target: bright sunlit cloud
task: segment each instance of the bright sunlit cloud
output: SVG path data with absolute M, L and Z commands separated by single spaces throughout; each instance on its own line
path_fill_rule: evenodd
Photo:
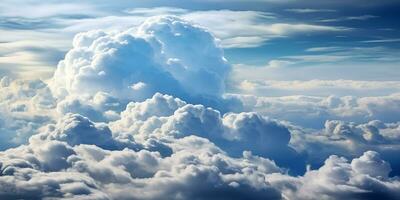
M 213 199 L 400 199 L 400 193 L 400 103 L 400 63 L 398 25 L 395 21 L 400 3 L 391 0 L 365 2 L 360 0 L 345 2 L 333 1 L 311 2 L 263 0 L 247 1 L 121 1 L 73 1 L 3 0 L 0 7 L 0 199 L 196 199 L 200 200 Z

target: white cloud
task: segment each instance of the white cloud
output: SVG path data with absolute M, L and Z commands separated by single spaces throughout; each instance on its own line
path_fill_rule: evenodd
M 325 121 L 331 119 L 337 119 L 361 123 L 376 119 L 385 122 L 397 122 L 400 116 L 398 114 L 400 97 L 398 93 L 385 96 L 369 97 L 341 96 L 343 97 L 333 96 L 322 97 L 301 95 L 273 97 L 258 97 L 250 95 L 233 95 L 242 100 L 245 110 L 252 110 L 267 116 L 282 120 L 286 120 L 304 127 L 321 128 Z
M 269 61 L 266 67 L 275 68 L 286 67 L 292 64 L 294 64 L 294 62 L 285 60 L 272 60 L 270 61 Z
M 303 8 L 299 8 L 297 9 L 285 9 L 285 11 L 297 13 L 317 13 L 332 12 L 336 12 L 336 10 L 330 9 L 317 9 Z
M 46 126 L 45 131 L 39 134 L 35 135 L 30 138 L 31 142 L 36 143 L 34 142 L 40 143 L 38 140 L 48 141 L 51 140 L 66 141 L 69 145 L 73 146 L 81 144 L 91 144 L 106 149 L 114 149 L 118 148 L 118 143 L 113 140 L 110 129 L 106 125 L 101 123 L 97 124 L 91 122 L 88 118 L 75 114 L 68 113 L 55 124 L 53 124 Z
M 278 80 L 258 81 L 242 80 L 237 89 L 241 89 L 237 93 L 246 94 L 250 94 L 258 96 L 284 96 L 297 95 L 320 96 L 329 96 L 333 94 L 337 96 L 356 96 L 360 97 L 369 96 L 380 96 L 389 95 L 400 92 L 400 81 L 368 81 L 346 80 L 296 80 L 290 81 Z M 283 65 L 287 64 L 278 62 L 277 65 Z M 272 65 L 267 67 L 273 67 Z M 278 66 L 283 67 L 285 66 Z
M 222 10 L 219 11 L 192 12 L 181 16 L 187 19 L 206 27 L 215 35 L 222 40 L 221 42 L 224 47 L 253 47 L 262 45 L 266 41 L 275 38 L 284 37 L 292 35 L 297 35 L 306 33 L 325 32 L 335 32 L 348 31 L 351 29 L 343 27 L 325 26 L 300 23 L 286 23 L 279 21 L 274 14 L 251 11 L 238 11 Z
M 1 140 L 0 145 L 0 149 L 3 149 L 18 145 L 26 142 L 31 135 L 37 133 L 38 129 L 44 124 L 50 122 L 55 114 L 54 109 L 56 103 L 49 89 L 45 83 L 39 80 L 30 81 L 24 80 L 11 80 L 7 77 L 3 77 L 1 80 L 0 93 L 0 136 Z
M 67 51 L 70 47 L 70 39 L 77 33 L 97 29 L 108 31 L 125 30 L 139 25 L 150 16 L 161 15 L 175 15 L 205 27 L 219 39 L 223 48 L 239 48 L 258 47 L 264 44 L 267 40 L 295 35 L 312 34 L 323 32 L 341 32 L 350 30 L 349 28 L 302 23 L 289 23 L 276 17 L 273 13 L 253 11 L 216 10 L 200 11 L 195 11 L 171 7 L 142 8 L 128 9 L 123 12 L 115 12 L 113 8 L 105 9 L 101 6 L 97 5 L 81 3 L 58 4 L 54 3 L 47 4 L 31 2 L 20 7 L 11 2 L 3 3 L 5 12 L 0 15 L 16 27 L 10 27 L 0 30 L 0 34 L 4 36 L 2 40 L 9 43 L 28 40 L 33 44 L 22 44 L 19 49 L 13 49 L 11 55 L 5 56 L 0 54 L 0 63 L 6 63 L 13 66 L 24 64 L 27 68 L 13 72 L 18 76 L 26 75 L 33 67 L 46 66 L 46 71 L 35 75 L 37 77 L 48 78 L 52 67 L 55 63 L 54 57 L 50 58 L 39 57 L 54 52 L 53 46 L 59 52 Z M 40 47 L 50 53 L 40 54 L 29 50 L 31 46 Z M 22 9 L 33 11 L 28 13 L 19 11 Z M 60 58 L 56 54 L 57 61 Z
M 96 10 L 95 6 L 89 4 L 81 3 L 83 2 L 77 3 L 54 3 L 32 2 L 18 2 L 20 3 L 12 2 L 9 3 L 5 2 L 0 5 L 1 17 L 14 17 L 33 18 L 31 19 L 38 18 L 50 17 L 61 16 L 65 16 L 82 15 L 83 12 L 87 15 L 97 15 L 101 13 Z M 18 6 L 14 5 L 18 3 Z
M 78 34 L 73 41 L 74 46 L 67 54 L 64 60 L 59 63 L 52 84 L 54 93 L 61 95 L 65 93 L 81 95 L 85 94 L 93 96 L 99 91 L 108 93 L 112 96 L 125 100 L 144 100 L 156 92 L 161 92 L 187 98 L 189 94 L 193 96 L 220 96 L 224 91 L 224 80 L 230 68 L 223 56 L 221 48 L 217 45 L 214 37 L 208 32 L 198 27 L 174 17 L 155 17 L 146 21 L 135 31 L 116 33 L 108 33 L 100 31 L 94 31 Z M 130 86 L 141 82 L 147 84 L 139 90 L 132 90 Z M 213 87 L 204 87 L 207 85 L 213 85 Z
M 140 90 L 145 88 L 146 86 L 147 85 L 143 82 L 137 82 L 139 83 L 135 83 L 131 86 L 130 87 L 134 90 Z
M 382 46 L 358 47 L 334 46 L 318 46 L 305 49 L 305 53 L 275 57 L 270 58 L 266 65 L 270 66 L 268 62 L 274 61 L 292 62 L 283 67 L 265 67 L 265 64 L 244 64 L 239 63 L 233 65 L 233 72 L 230 78 L 232 81 L 239 82 L 246 80 L 256 81 L 273 80 L 303 80 L 320 79 L 331 80 L 340 79 L 374 81 L 374 80 L 385 81 L 391 80 L 398 81 L 399 74 L 395 70 L 400 62 L 399 57 L 399 53 L 396 49 Z
M 262 198 L 280 199 L 280 193 L 271 187 L 266 180 L 257 177 L 264 177 L 268 173 L 278 173 L 282 171 L 270 160 L 253 155 L 249 152 L 245 152 L 240 158 L 233 158 L 228 156 L 217 147 L 206 139 L 192 136 L 176 140 L 169 144 L 173 149 L 173 154 L 167 157 L 163 157 L 157 152 L 150 152 L 146 150 L 135 151 L 128 149 L 109 151 L 93 145 L 78 145 L 82 142 L 86 143 L 88 135 L 77 134 L 91 127 L 85 127 L 72 121 L 67 124 L 60 122 L 56 124 L 55 131 L 49 135 L 58 137 L 49 137 L 45 140 L 36 140 L 39 136 L 30 140 L 30 144 L 3 152 L 0 158 L 1 167 L 0 186 L 0 197 L 23 198 L 27 196 L 34 198 L 78 198 L 82 197 L 100 199 L 156 199 L 168 197 L 168 199 L 190 198 L 203 199 L 226 197 L 232 199 L 242 199 L 244 196 L 257 199 Z M 72 125 L 76 126 L 70 131 L 66 131 L 59 135 L 57 130 L 68 128 Z M 6 190 L 10 189 L 14 190 L 22 188 L 11 194 Z M 66 137 L 69 144 L 62 142 Z M 103 134 L 101 130 L 97 129 L 99 135 Z M 24 186 L 29 186 L 30 190 L 26 190 Z M 71 146 L 70 142 L 78 142 Z M 47 190 L 43 190 L 46 185 Z
M 152 8 L 137 8 L 129 9 L 125 10 L 125 12 L 130 14 L 137 15 L 142 15 L 150 17 L 153 16 L 157 15 L 161 15 L 174 14 L 174 15 L 183 14 L 188 12 L 188 10 L 180 8 L 172 7 L 154 7 Z
M 398 192 L 400 182 L 396 179 L 388 178 L 388 174 L 390 170 L 388 163 L 382 160 L 376 152 L 368 151 L 363 154 L 360 158 L 353 159 L 350 163 L 344 158 L 336 156 L 330 156 L 322 167 L 317 170 L 308 171 L 303 177 L 295 178 L 291 178 L 273 175 L 270 178 L 272 185 L 281 188 L 285 197 L 289 199 L 336 199 L 340 198 L 351 199 L 374 199 L 375 197 L 389 199 L 398 199 L 400 194 Z M 363 169 L 368 168 L 368 170 Z M 380 173 L 375 173 L 379 171 Z
M 391 39 L 382 39 L 370 40 L 362 41 L 362 43 L 389 43 L 396 42 L 400 42 L 400 38 L 393 38 Z
M 361 21 L 368 20 L 376 18 L 378 18 L 378 16 L 372 15 L 362 15 L 358 16 L 353 16 L 343 17 L 332 19 L 328 19 L 320 20 L 320 22 L 333 22 L 346 21 L 357 20 Z
M 395 174 L 399 172 L 400 164 L 398 158 L 394 155 L 400 150 L 399 141 L 399 123 L 386 123 L 376 120 L 362 124 L 358 124 L 353 122 L 349 122 L 334 120 L 327 120 L 324 129 L 315 131 L 308 130 L 293 126 L 290 128 L 292 133 L 291 144 L 298 152 L 307 152 L 308 156 L 308 163 L 318 166 L 321 162 L 332 154 L 344 156 L 348 158 L 355 157 L 362 155 L 365 151 L 372 150 L 380 153 L 384 159 L 391 163 Z
M 206 138 L 215 143 L 230 155 L 241 155 L 243 151 L 248 150 L 253 152 L 254 154 L 274 159 L 280 164 L 286 167 L 293 167 L 293 171 L 298 170 L 293 166 L 299 162 L 296 152 L 288 146 L 290 135 L 289 131 L 277 122 L 263 117 L 254 113 L 231 113 L 221 116 L 219 111 L 199 105 L 191 105 L 167 95 L 156 94 L 152 98 L 140 103 L 132 103 L 128 104 L 127 109 L 121 113 L 121 119 L 110 123 L 110 126 L 117 138 L 121 140 L 125 140 L 133 138 L 135 142 L 144 143 L 150 139 L 165 140 L 173 138 L 180 138 L 191 135 L 195 135 Z M 290 157 L 292 163 L 286 162 L 286 159 L 276 155 L 277 151 L 286 158 Z
M 344 197 L 349 198 L 368 197 L 365 195 L 376 195 L 391 198 L 398 197 L 399 180 L 387 177 L 391 169 L 389 164 L 381 159 L 378 153 L 370 151 L 364 153 L 361 157 L 353 159 L 350 163 L 344 158 L 336 156 L 330 156 L 321 168 L 307 171 L 304 176 L 293 177 L 286 174 L 271 161 L 267 159 L 253 155 L 249 152 L 244 152 L 242 156 L 238 158 L 229 157 L 217 147 L 205 139 L 194 136 L 188 136 L 170 143 L 173 148 L 173 154 L 167 157 L 163 157 L 157 152 L 152 152 L 145 150 L 135 151 L 128 149 L 110 151 L 91 145 L 80 145 L 72 146 L 56 140 L 51 140 L 44 143 L 33 143 L 3 152 L 1 157 L 0 196 L 10 198 L 69 198 L 108 199 L 157 199 L 161 198 L 176 199 L 211 199 L 218 198 L 241 199 L 269 199 L 294 198 L 298 199 L 333 198 Z M 18 192 L 9 193 L 8 189 Z
M 50 125 L 39 134 L 31 137 L 29 144 L 2 152 L 0 158 L 1 168 L 0 185 L 0 196 L 14 198 L 36 197 L 65 198 L 128 199 L 188 198 L 206 199 L 223 196 L 232 199 L 245 197 L 264 198 L 291 198 L 310 199 L 322 196 L 327 198 L 350 197 L 366 194 L 384 195 L 389 194 L 388 198 L 398 195 L 395 191 L 399 184 L 397 180 L 387 177 L 391 170 L 390 165 L 381 159 L 376 152 L 367 152 L 362 155 L 364 150 L 372 147 L 386 157 L 388 153 L 380 147 L 393 143 L 400 138 L 397 133 L 398 124 L 384 124 L 376 121 L 356 126 L 339 122 L 327 122 L 325 132 L 318 136 L 301 132 L 291 125 L 287 130 L 283 125 L 253 113 L 227 114 L 221 117 L 218 111 L 199 105 L 191 105 L 167 95 L 158 94 L 143 102 L 130 103 L 122 114 L 120 120 L 110 123 L 111 130 L 103 123 L 94 123 L 82 116 L 69 114 L 59 120 L 56 124 Z M 257 155 L 273 158 L 282 166 L 292 163 L 297 167 L 305 165 L 298 163 L 287 145 L 292 136 L 291 143 L 297 150 L 308 151 L 310 162 L 317 157 L 321 160 L 332 154 L 354 151 L 354 156 L 363 155 L 349 163 L 343 158 L 331 155 L 320 169 L 308 171 L 304 176 L 294 177 L 287 174 L 272 161 Z M 110 102 L 103 94 L 94 98 L 93 102 Z M 319 145 L 329 145 L 331 152 L 317 150 Z M 9 194 L 5 188 L 21 189 L 17 193 Z M 9 81 L 3 78 L 2 85 L 8 87 Z M 336 186 L 328 190 L 322 188 L 327 185 Z M 333 101 L 332 107 L 338 102 Z M 22 189 L 29 186 L 30 190 Z M 320 181 L 315 181 L 318 175 Z M 388 192 L 379 193 L 383 190 Z

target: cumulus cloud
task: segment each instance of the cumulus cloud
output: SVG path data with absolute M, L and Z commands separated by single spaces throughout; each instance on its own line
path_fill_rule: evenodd
M 124 109 L 125 104 L 118 99 L 119 98 L 114 97 L 107 93 L 103 92 L 97 92 L 94 96 L 90 96 L 84 95 L 86 96 L 69 95 L 64 98 L 57 103 L 56 111 L 62 116 L 68 113 L 78 113 L 87 117 L 94 121 L 105 121 L 116 120 L 119 116 L 118 112 Z
M 265 177 L 265 173 L 278 173 L 283 172 L 273 161 L 253 155 L 249 152 L 245 152 L 239 159 L 230 157 L 212 143 L 206 139 L 194 136 L 183 137 L 169 144 L 173 151 L 169 157 L 162 157 L 159 152 L 153 152 L 146 150 L 134 151 L 128 148 L 112 151 L 101 148 L 98 142 L 104 141 L 105 137 L 112 140 L 103 128 L 87 126 L 88 122 L 80 117 L 71 115 L 57 124 L 54 131 L 33 137 L 28 145 L 5 151 L 1 153 L 0 161 L 1 171 L 0 182 L 2 186 L 0 190 L 0 196 L 6 198 L 66 198 L 99 199 L 157 199 L 161 198 L 176 199 L 216 199 L 220 198 L 239 199 L 247 198 L 254 199 L 265 198 L 280 199 L 280 192 L 270 186 L 268 182 L 258 177 Z M 93 137 L 95 132 L 99 136 Z M 18 191 L 11 194 L 10 191 Z M 87 139 L 91 136 L 92 140 Z
M 390 170 L 389 164 L 381 159 L 378 153 L 371 151 L 366 151 L 361 157 L 353 159 L 350 163 L 345 158 L 332 155 L 327 159 L 322 167 L 317 170 L 310 170 L 302 177 L 291 179 L 287 177 L 271 175 L 272 184 L 284 189 L 284 196 L 289 199 L 338 199 L 342 198 L 349 199 L 374 199 L 378 198 L 393 199 L 399 198 L 399 194 L 398 190 L 400 181 L 396 178 L 388 178 L 388 174 Z
M 55 114 L 54 110 L 56 103 L 50 90 L 45 83 L 39 80 L 13 80 L 8 77 L 3 77 L 0 81 L 0 139 L 0 149 L 4 149 L 18 145 L 26 142 L 31 135 L 37 133 L 39 128 L 45 124 L 51 122 Z
M 91 199 L 157 199 L 166 197 L 170 199 L 217 199 L 221 198 L 238 199 L 282 199 L 315 199 L 320 198 L 333 199 L 341 197 L 359 199 L 379 196 L 391 199 L 399 197 L 397 191 L 400 184 L 398 180 L 389 176 L 392 167 L 380 158 L 379 153 L 370 151 L 363 153 L 363 149 L 368 149 L 375 145 L 386 158 L 386 154 L 379 146 L 389 145 L 388 140 L 396 145 L 398 138 L 398 124 L 386 124 L 376 121 L 361 125 L 354 125 L 336 121 L 327 121 L 325 131 L 319 136 L 303 135 L 295 131 L 295 126 L 287 128 L 282 124 L 253 113 L 229 113 L 222 116 L 218 111 L 201 105 L 193 105 L 168 95 L 157 94 L 145 101 L 129 103 L 126 110 L 122 112 L 119 120 L 109 123 L 95 123 L 82 116 L 74 114 L 67 114 L 57 122 L 42 129 L 40 134 L 32 136 L 28 144 L 0 152 L 1 182 L 0 196 L 6 198 L 58 198 Z M 315 170 L 309 170 L 302 176 L 291 176 L 286 172 L 292 170 L 284 161 L 295 164 L 299 154 L 293 150 L 306 151 L 311 157 L 324 154 L 318 146 L 337 146 L 331 152 L 325 154 L 328 158 L 321 167 Z M 360 157 L 356 156 L 350 164 L 345 158 L 329 155 L 352 150 L 360 152 Z M 370 147 L 359 148 L 362 142 Z M 3 80 L 2 84 L 7 85 L 8 80 Z
M 176 199 L 218 199 L 222 198 L 237 199 L 315 199 L 319 198 L 332 199 L 340 197 L 358 199 L 374 197 L 378 196 L 393 199 L 398 197 L 399 180 L 387 176 L 391 169 L 390 165 L 381 159 L 378 153 L 369 151 L 349 163 L 344 157 L 330 156 L 321 168 L 307 171 L 304 176 L 294 177 L 289 176 L 272 161 L 246 152 L 238 158 L 230 157 L 208 140 L 195 136 L 188 136 L 176 140 L 170 145 L 174 152 L 169 156 L 163 158 L 159 153 L 146 150 L 135 151 L 128 149 L 109 151 L 93 145 L 79 144 L 72 146 L 54 137 L 47 141 L 39 140 L 31 140 L 30 144 L 2 152 L 0 159 L 1 172 L 0 181 L 0 196 L 6 198 L 50 198 L 99 199 L 157 199 L 161 198 Z M 8 191 L 18 191 L 12 193 Z
M 325 122 L 325 129 L 314 131 L 307 130 L 297 127 L 288 128 L 292 131 L 291 145 L 299 152 L 307 152 L 309 163 L 319 166 L 323 160 L 333 154 L 349 157 L 356 157 L 362 155 L 365 151 L 372 150 L 380 153 L 383 158 L 392 164 L 393 168 L 392 173 L 397 175 L 399 174 L 400 162 L 396 155 L 400 149 L 399 142 L 399 123 L 386 123 L 376 120 L 361 124 L 357 124 L 353 122 L 347 122 L 335 120 L 329 120 Z
M 78 34 L 74 39 L 72 48 L 58 66 L 51 84 L 53 92 L 59 97 L 70 95 L 92 97 L 99 92 L 103 92 L 122 101 L 135 100 L 143 100 L 150 97 L 156 92 L 166 93 L 186 99 L 211 96 L 218 99 L 224 91 L 224 80 L 230 70 L 230 66 L 223 56 L 223 52 L 212 35 L 206 30 L 174 17 L 155 17 L 147 20 L 137 30 L 115 33 L 108 33 L 100 31 L 92 31 Z M 72 104 L 66 102 L 65 105 Z
M 282 120 L 286 120 L 298 125 L 310 128 L 322 128 L 326 120 L 335 119 L 360 123 L 364 123 L 373 120 L 379 120 L 391 123 L 398 122 L 399 117 L 398 113 L 399 107 L 399 94 L 397 93 L 385 96 L 367 97 L 345 96 L 332 96 L 332 95 L 325 97 L 300 95 L 273 97 L 259 97 L 251 95 L 232 95 L 242 100 L 245 110 L 252 110 L 268 116 Z
M 87 118 L 77 114 L 68 113 L 55 124 L 51 124 L 46 127 L 45 131 L 39 134 L 33 136 L 29 139 L 34 142 L 38 140 L 46 141 L 53 140 L 64 141 L 70 145 L 73 146 L 80 144 L 91 144 L 106 149 L 114 149 L 118 148 L 118 143 L 112 138 L 112 134 L 110 130 L 107 125 L 102 123 L 96 124 L 91 121 Z
M 152 138 L 158 140 L 162 140 L 174 138 L 180 138 L 191 135 L 196 135 L 202 137 L 207 138 L 216 144 L 230 155 L 235 156 L 241 155 L 243 151 L 251 151 L 256 155 L 267 157 L 273 159 L 283 166 L 291 169 L 295 174 L 305 170 L 298 166 L 302 161 L 301 157 L 295 150 L 288 146 L 290 138 L 290 133 L 287 128 L 275 121 L 264 117 L 255 113 L 228 113 L 222 116 L 219 111 L 200 105 L 193 105 L 166 95 L 156 94 L 152 98 L 140 103 L 131 103 L 127 105 L 127 109 L 121 113 L 121 119 L 110 123 L 111 128 L 119 139 L 127 139 L 132 138 L 137 142 L 142 143 Z M 291 158 L 289 163 L 287 158 Z

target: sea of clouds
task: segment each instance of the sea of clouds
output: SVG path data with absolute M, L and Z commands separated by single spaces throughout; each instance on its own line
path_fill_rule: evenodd
M 318 97 L 308 96 L 262 97 L 254 95 L 226 94 L 225 82 L 233 68 L 225 58 L 219 41 L 206 29 L 175 17 L 151 17 L 137 27 L 117 32 L 109 32 L 97 30 L 77 34 L 73 41 L 73 46 L 59 63 L 51 81 L 11 79 L 4 76 L 0 82 L 0 199 L 207 199 L 400 199 L 400 160 L 397 155 L 400 151 L 400 94 L 373 97 L 337 96 Z

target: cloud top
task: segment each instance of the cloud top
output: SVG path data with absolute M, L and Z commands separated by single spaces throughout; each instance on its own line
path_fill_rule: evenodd
M 54 76 L 52 86 L 53 91 L 60 96 L 74 94 L 94 96 L 100 90 L 120 99 L 131 100 L 143 100 L 150 97 L 155 93 L 159 92 L 185 98 L 192 96 L 211 96 L 220 97 L 224 91 L 224 79 L 230 71 L 230 67 L 223 56 L 223 52 L 214 37 L 206 30 L 175 17 L 154 17 L 145 21 L 138 29 L 114 33 L 108 33 L 101 31 L 91 31 L 79 34 L 74 38 L 73 47 L 59 64 Z

